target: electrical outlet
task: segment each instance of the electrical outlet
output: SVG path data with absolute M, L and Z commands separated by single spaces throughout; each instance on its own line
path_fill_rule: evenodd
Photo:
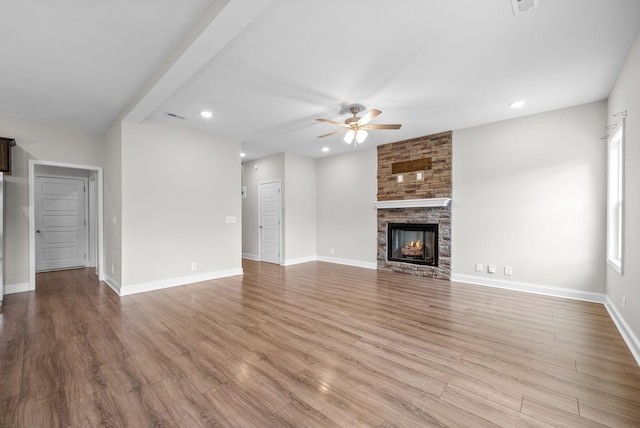
M 488 265 L 488 273 L 491 273 L 492 274 L 496 272 L 496 266 L 494 265 Z
M 476 263 L 475 266 L 475 271 L 477 272 L 481 272 L 483 271 L 483 267 L 482 263 Z
M 505 266 L 504 269 L 504 275 L 511 276 L 513 272 L 511 266 Z
M 197 263 L 195 262 L 194 261 L 191 265 L 191 270 L 193 271 L 197 270 Z
M 622 308 L 623 312 L 626 312 L 626 297 L 622 297 Z
M 330 251 L 331 254 L 334 254 L 334 248 L 331 248 Z

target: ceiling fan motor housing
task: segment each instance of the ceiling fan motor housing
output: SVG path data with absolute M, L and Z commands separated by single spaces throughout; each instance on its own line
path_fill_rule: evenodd
M 351 123 L 352 123 L 356 122 L 362 118 L 356 116 L 360 110 L 360 108 L 361 107 L 354 105 L 350 107 L 350 111 L 353 115 L 354 116 L 345 120 L 345 125 L 349 125 L 350 127 Z

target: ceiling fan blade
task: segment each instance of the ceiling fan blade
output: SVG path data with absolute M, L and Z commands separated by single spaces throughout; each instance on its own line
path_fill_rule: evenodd
M 318 136 L 317 138 L 322 138 L 336 134 L 344 132 L 345 132 L 349 129 L 344 128 L 346 129 L 341 129 L 330 133 Z
M 345 126 L 346 125 L 342 122 L 333 121 L 333 120 L 324 119 L 318 118 L 320 119 L 315 119 L 318 121 L 335 125 L 341 126 Z
M 366 124 L 376 117 L 382 113 L 381 111 L 376 109 L 373 109 L 370 111 L 364 116 L 357 121 L 357 126 L 361 126 Z
M 399 129 L 401 126 L 401 124 L 371 124 L 369 125 L 362 126 L 359 128 L 364 129 Z

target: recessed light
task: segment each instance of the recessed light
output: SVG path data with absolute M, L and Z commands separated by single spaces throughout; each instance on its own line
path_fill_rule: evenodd
M 323 147 L 322 150 L 322 152 L 327 152 L 329 151 L 329 147 Z
M 240 157 L 245 157 L 246 155 L 246 153 L 242 152 L 240 153 Z
M 510 105 L 510 107 L 515 109 L 524 106 L 525 102 L 525 100 L 521 100 L 513 102 Z
M 201 116 L 205 118 L 211 118 L 213 115 L 213 113 L 209 111 L 201 111 Z

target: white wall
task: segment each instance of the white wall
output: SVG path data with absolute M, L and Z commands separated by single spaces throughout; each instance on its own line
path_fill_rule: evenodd
M 104 211 L 103 215 L 104 231 L 104 259 L 106 280 L 115 290 L 119 290 L 122 280 L 122 258 L 121 245 L 122 231 L 121 227 L 122 213 L 122 131 L 121 122 L 117 121 L 106 134 L 105 143 L 104 170 L 104 190 L 103 203 Z
M 101 134 L 66 128 L 26 119 L 8 116 L 0 116 L 0 136 L 15 139 L 17 144 L 12 150 L 12 176 L 5 176 L 5 214 L 6 218 L 5 229 L 5 282 L 5 292 L 23 291 L 28 284 L 29 257 L 28 248 L 28 163 L 29 159 L 100 167 L 102 164 L 104 135 Z
M 138 124 L 122 124 L 122 294 L 192 282 L 205 279 L 241 273 L 241 188 L 240 143 L 192 130 L 151 121 Z M 226 223 L 226 216 L 235 216 L 237 223 Z M 191 264 L 197 262 L 197 270 L 192 270 Z
M 258 189 L 259 183 L 270 180 L 281 180 L 281 195 L 284 195 L 285 155 L 282 153 L 275 155 L 244 163 L 242 170 L 242 185 L 247 187 L 247 197 L 243 200 L 242 205 L 243 226 L 242 227 L 242 252 L 244 257 L 256 260 L 259 258 L 258 225 Z M 281 212 L 281 223 L 284 224 L 284 212 Z M 283 211 L 285 201 L 281 200 L 281 207 Z
M 324 158 L 317 161 L 317 253 L 320 259 L 369 267 L 376 267 L 377 239 L 377 212 L 372 203 L 377 200 L 377 148 L 372 148 L 365 150 L 359 150 L 342 155 Z
M 590 293 L 603 293 L 605 280 L 604 255 L 606 186 L 605 143 L 599 139 L 605 131 L 606 102 L 598 102 L 584 105 L 471 128 L 453 131 L 452 270 L 456 279 L 484 282 L 500 280 L 576 291 L 574 297 L 588 297 Z M 496 265 L 497 272 L 493 275 L 486 272 L 487 264 Z M 484 273 L 474 272 L 474 263 L 483 263 Z M 504 276 L 504 265 L 513 267 L 513 276 Z
M 312 260 L 316 258 L 316 160 L 304 157 L 286 153 L 285 158 L 284 196 L 283 201 L 285 217 L 283 232 L 284 239 L 283 252 L 283 263 L 288 264 Z
M 623 241 L 624 271 L 623 277 L 607 266 L 606 275 L 606 289 L 607 295 L 621 317 L 635 336 L 637 359 L 640 356 L 640 282 L 640 221 L 640 156 L 640 33 L 633 46 L 611 94 L 608 101 L 608 124 L 614 124 L 616 119 L 612 115 L 627 109 L 628 115 L 626 120 L 625 141 L 625 187 L 624 212 L 625 220 Z M 621 303 L 623 297 L 627 297 L 626 311 L 623 311 Z

